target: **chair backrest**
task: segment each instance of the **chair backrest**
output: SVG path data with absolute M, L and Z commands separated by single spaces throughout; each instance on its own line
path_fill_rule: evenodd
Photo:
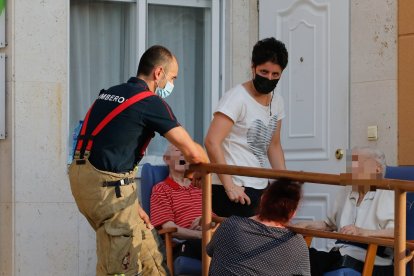
M 393 179 L 406 180 L 414 181 L 414 166 L 387 166 L 386 169 L 385 178 Z M 414 193 L 409 192 L 411 193 L 407 193 L 407 207 L 406 214 L 407 220 L 406 218 L 407 232 L 407 240 L 414 240 Z
M 150 215 L 150 198 L 152 191 L 153 186 L 162 181 L 169 175 L 169 171 L 166 165 L 153 165 L 146 163 L 142 166 L 141 177 L 141 201 L 143 209 Z

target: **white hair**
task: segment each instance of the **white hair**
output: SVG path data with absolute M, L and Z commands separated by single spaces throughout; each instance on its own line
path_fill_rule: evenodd
M 167 147 L 164 153 L 164 156 L 171 156 L 171 152 L 174 150 L 179 149 L 176 146 L 171 143 L 168 143 Z
M 385 154 L 381 151 L 380 150 L 365 146 L 366 147 L 358 147 L 358 146 L 352 148 L 352 154 L 357 153 L 365 156 L 376 161 L 377 164 L 380 165 L 382 173 L 385 174 L 386 165 L 386 161 Z

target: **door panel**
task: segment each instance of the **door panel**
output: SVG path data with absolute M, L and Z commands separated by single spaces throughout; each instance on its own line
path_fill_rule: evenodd
M 273 36 L 285 43 L 289 53 L 289 63 L 282 76 L 278 91 L 284 98 L 287 115 L 283 122 L 282 137 L 282 144 L 285 152 L 286 164 L 289 170 L 300 170 L 313 172 L 334 173 L 345 172 L 346 164 L 345 157 L 340 160 L 335 159 L 335 149 L 347 149 L 349 144 L 348 109 L 349 87 L 349 1 L 321 0 L 317 1 L 303 0 L 288 1 L 280 0 L 261 0 L 259 8 L 259 38 Z M 326 218 L 327 212 L 331 207 L 336 194 L 341 188 L 326 185 L 306 184 L 304 188 L 304 201 L 295 219 L 317 220 Z M 326 241 L 317 240 L 313 246 L 323 249 L 326 245 Z

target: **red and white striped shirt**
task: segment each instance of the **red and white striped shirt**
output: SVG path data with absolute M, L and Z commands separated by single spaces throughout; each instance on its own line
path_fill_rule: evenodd
M 150 205 L 150 215 L 151 223 L 156 227 L 160 226 L 168 221 L 172 221 L 177 225 L 184 228 L 190 228 L 191 225 L 195 218 L 202 216 L 202 190 L 196 187 L 191 184 L 189 187 L 181 186 L 168 176 L 165 180 L 155 185 L 152 190 Z

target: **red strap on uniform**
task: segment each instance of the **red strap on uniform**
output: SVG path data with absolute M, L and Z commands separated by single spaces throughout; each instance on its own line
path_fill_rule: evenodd
M 93 138 L 115 117 L 124 110 L 133 104 L 151 96 L 155 96 L 154 92 L 149 91 L 145 91 L 131 97 L 111 111 L 96 127 L 88 138 L 87 141 L 86 151 L 90 151 L 92 147 L 93 143 Z M 87 125 L 91 109 L 93 108 L 93 104 L 86 115 L 81 131 L 80 136 L 85 135 Z M 77 150 L 81 150 L 83 142 L 83 139 L 78 142 Z
M 88 123 L 90 113 L 96 101 L 91 105 L 91 106 L 88 111 L 86 115 L 83 123 L 82 126 L 81 130 L 79 134 L 79 137 L 83 137 L 80 139 L 78 139 L 77 148 L 76 146 L 76 151 L 80 151 L 82 147 L 83 143 L 83 138 L 86 132 L 86 127 Z

